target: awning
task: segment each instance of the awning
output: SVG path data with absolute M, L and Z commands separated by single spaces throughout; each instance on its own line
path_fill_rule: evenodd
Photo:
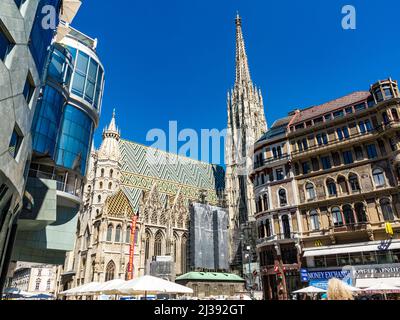
M 400 278 L 398 277 L 396 278 L 377 278 L 357 279 L 356 282 L 356 287 L 361 288 L 367 288 L 375 286 L 381 283 L 382 283 L 394 286 L 400 286 Z
M 304 257 L 309 257 L 329 255 L 350 253 L 363 252 L 380 251 L 385 250 L 400 249 L 400 241 L 386 244 L 379 241 L 372 242 L 363 244 L 345 245 L 339 246 L 341 245 L 315 248 L 311 249 L 304 249 Z
M 71 23 L 78 11 L 81 5 L 82 4 L 80 0 L 63 0 L 62 8 L 61 13 L 61 20 L 62 20 L 68 23 Z

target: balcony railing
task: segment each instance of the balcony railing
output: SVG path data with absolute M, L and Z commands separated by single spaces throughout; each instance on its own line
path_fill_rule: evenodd
M 257 238 L 256 244 L 258 245 L 262 245 L 262 244 L 274 241 L 291 240 L 293 240 L 297 238 L 297 234 L 296 232 L 293 232 L 289 233 L 281 233 L 258 239 Z
M 29 172 L 29 177 L 35 178 L 52 180 L 56 181 L 56 189 L 59 191 L 64 192 L 77 197 L 81 198 L 82 196 L 82 188 L 77 186 L 81 183 L 79 181 L 75 180 L 71 183 L 65 183 L 65 176 L 62 176 L 51 173 L 30 169 Z M 62 182 L 61 180 L 62 177 Z
M 254 169 L 257 169 L 268 164 L 269 164 L 280 161 L 284 160 L 288 160 L 290 159 L 290 155 L 288 154 L 283 154 L 277 157 L 273 157 L 261 160 L 263 161 L 254 162 Z
M 296 150 L 291 153 L 292 157 L 296 157 L 302 154 L 306 154 L 307 153 L 312 152 L 318 149 L 322 149 L 324 150 L 329 149 L 334 146 L 350 141 L 357 138 L 369 137 L 375 133 L 380 133 L 392 128 L 395 124 L 400 125 L 400 119 L 398 120 L 393 120 L 382 124 L 363 133 L 353 134 L 346 138 L 341 139 L 337 138 L 329 140 L 327 144 L 315 144 L 314 146 L 310 146 L 305 149 L 301 150 Z

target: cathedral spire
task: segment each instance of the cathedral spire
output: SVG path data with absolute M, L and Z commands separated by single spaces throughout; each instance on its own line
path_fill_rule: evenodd
M 248 61 L 246 53 L 244 39 L 242 31 L 242 20 L 238 12 L 235 20 L 236 26 L 236 81 L 236 85 L 246 84 L 246 85 L 251 83 L 250 71 L 249 70 Z
M 120 133 L 116 125 L 115 114 L 115 108 L 113 111 L 112 118 L 109 125 L 103 131 L 103 140 L 101 146 L 99 150 L 99 156 L 103 158 L 107 158 L 118 161 L 120 157 L 120 153 L 119 146 L 118 142 L 120 138 Z

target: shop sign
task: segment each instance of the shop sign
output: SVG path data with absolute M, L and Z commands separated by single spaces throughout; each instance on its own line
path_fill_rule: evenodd
M 301 269 L 300 272 L 301 282 L 309 282 L 308 270 L 306 269 Z
M 387 278 L 400 277 L 400 264 L 386 264 L 384 265 L 373 265 L 357 266 L 353 267 L 354 269 L 354 277 L 358 279 L 375 278 Z
M 352 285 L 351 274 L 350 270 L 329 270 L 325 271 L 310 271 L 308 272 L 309 284 L 312 286 L 326 290 L 327 288 L 328 283 L 330 279 L 335 278 L 339 279 L 345 282 L 350 285 Z

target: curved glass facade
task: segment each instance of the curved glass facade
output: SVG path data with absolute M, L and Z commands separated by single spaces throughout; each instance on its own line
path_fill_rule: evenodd
M 55 155 L 56 142 L 63 112 L 63 108 L 66 103 L 66 98 L 61 92 L 63 86 L 69 86 L 71 78 L 73 62 L 70 53 L 64 48 L 58 45 L 53 45 L 46 76 L 53 81 L 50 86 L 49 81 L 43 89 L 43 95 L 38 102 L 32 126 L 33 146 L 33 150 L 39 153 L 48 154 L 54 161 Z M 52 86 L 57 86 L 57 83 L 60 87 L 58 89 Z
M 47 29 L 43 28 L 42 23 L 45 19 L 47 12 L 42 14 L 42 10 L 44 6 L 49 5 L 57 8 L 57 12 L 58 12 L 61 4 L 61 0 L 40 0 L 36 13 L 33 26 L 31 31 L 30 38 L 29 47 L 37 68 L 37 69 L 41 75 L 47 58 L 47 55 L 43 52 L 47 52 L 47 48 L 50 44 L 54 34 L 54 30 L 50 28 Z M 58 14 L 56 16 L 56 25 L 58 25 Z
M 103 88 L 104 78 L 104 71 L 97 61 L 84 52 L 68 46 L 68 48 L 73 56 L 75 61 L 75 66 L 73 75 L 73 79 L 71 87 L 71 92 L 76 95 L 82 98 L 96 109 L 99 109 L 100 105 Z
M 56 164 L 73 170 L 78 170 L 83 177 L 86 173 L 87 162 L 93 135 L 93 120 L 83 111 L 69 104 L 64 108 L 62 124 L 60 131 L 57 145 Z

